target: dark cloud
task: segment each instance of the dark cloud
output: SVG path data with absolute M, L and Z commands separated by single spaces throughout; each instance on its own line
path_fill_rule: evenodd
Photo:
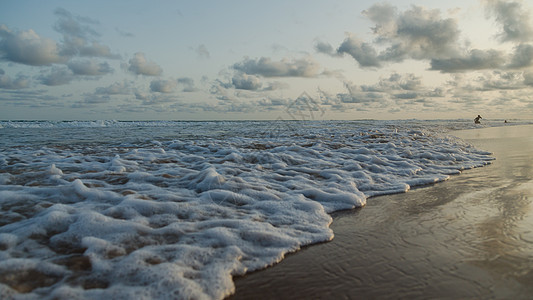
M 525 80 L 522 72 L 512 72 L 494 71 L 490 73 L 486 73 L 478 77 L 476 80 L 478 84 L 478 91 L 510 90 L 516 90 L 524 88 L 524 84 Z
M 108 95 L 89 94 L 85 94 L 84 99 L 82 104 L 86 104 L 90 105 L 99 104 L 109 103 L 111 101 L 111 97 Z
M 199 89 L 195 88 L 195 84 L 193 79 L 188 77 L 181 77 L 183 78 L 178 78 L 177 83 L 184 88 L 181 90 L 184 92 L 192 92 L 199 91 L 197 90 Z
M 156 76 L 161 75 L 163 71 L 161 67 L 154 62 L 147 60 L 144 53 L 138 52 L 134 54 L 134 57 L 129 60 L 128 69 L 131 72 L 137 75 Z
M 54 13 L 59 18 L 54 27 L 55 30 L 60 33 L 67 37 L 74 37 L 85 40 L 94 37 L 100 36 L 100 34 L 90 26 L 85 24 L 89 24 L 93 25 L 98 24 L 98 22 L 87 18 L 71 15 L 73 14 L 65 9 L 61 8 L 57 8 Z
M 340 101 L 340 103 L 345 104 L 358 104 L 366 106 L 371 106 L 375 104 L 382 105 L 385 101 L 384 96 L 380 94 L 374 93 L 364 93 L 352 91 L 348 93 L 337 93 L 337 97 Z
M 149 94 L 146 93 L 141 91 L 135 91 L 134 94 L 136 99 L 138 100 L 142 100 L 144 101 L 149 99 L 150 98 Z
M 259 90 L 262 86 L 262 84 L 258 77 L 253 75 L 249 75 L 244 73 L 237 73 L 234 77 L 233 75 L 232 82 L 233 86 L 237 89 L 248 90 L 254 90 L 252 91 Z
M 414 91 L 422 89 L 421 82 L 421 78 L 416 76 L 411 73 L 402 75 L 397 73 L 392 73 L 388 78 L 380 79 L 379 82 L 373 85 L 361 85 L 361 90 L 365 92 L 374 92 L 391 93 L 397 91 Z
M 233 96 L 226 90 L 233 87 L 231 83 L 224 83 L 219 80 L 216 80 L 212 86 L 211 84 L 210 91 L 209 89 L 210 94 L 215 96 L 216 99 L 222 101 L 226 102 L 227 101 L 231 101 L 235 100 Z
M 528 86 L 533 86 L 533 72 L 525 72 L 523 76 L 524 78 L 524 84 Z
M 446 93 L 452 97 L 451 103 L 468 106 L 478 105 L 482 105 L 489 109 L 495 110 L 495 108 L 486 103 L 497 101 L 510 105 L 509 101 L 520 99 L 526 101 L 528 99 L 533 78 L 529 77 L 528 72 L 516 71 L 503 71 L 498 70 L 494 71 L 486 71 L 478 74 L 474 77 L 462 74 L 453 75 L 453 81 L 449 81 L 446 85 Z M 510 108 L 505 106 L 504 111 Z
M 37 66 L 49 65 L 55 63 L 60 63 L 65 61 L 66 59 L 59 54 L 59 48 L 57 43 L 51 39 L 43 38 L 38 35 L 32 30 L 18 32 L 10 30 L 6 25 L 0 25 L 0 54 L 2 58 L 10 61 L 28 65 Z
M 63 42 L 61 46 L 61 55 L 69 57 L 79 55 L 79 56 L 94 57 L 102 57 L 116 59 L 121 57 L 117 54 L 113 54 L 108 46 L 100 44 L 97 40 L 101 35 L 91 26 L 98 24 L 98 22 L 85 17 L 75 16 L 65 9 L 59 8 L 55 12 L 58 19 L 54 27 L 55 30 L 63 35 Z
M 274 98 L 264 98 L 257 101 L 257 105 L 270 108 L 274 108 L 278 109 L 280 107 L 286 107 L 290 105 L 290 101 L 286 99 Z
M 377 52 L 371 44 L 363 42 L 352 36 L 350 36 L 344 40 L 337 50 L 337 54 L 342 54 L 346 53 L 353 57 L 357 61 L 361 67 L 380 67 L 381 65 L 377 56 Z
M 55 86 L 67 84 L 71 82 L 74 78 L 74 74 L 70 70 L 65 67 L 54 67 L 46 74 L 41 74 L 38 78 L 42 84 L 50 86 Z
M 100 44 L 99 42 L 93 42 L 89 45 L 85 45 L 79 49 L 79 54 L 80 56 L 91 57 L 98 57 L 116 59 L 120 58 L 120 55 L 112 53 L 110 48 L 108 46 Z
M 377 4 L 363 12 L 368 18 L 376 24 L 373 31 L 376 36 L 376 42 L 382 44 L 389 45 L 387 49 L 379 55 L 381 60 L 386 61 L 400 61 L 406 58 L 423 59 L 446 57 L 457 53 L 457 43 L 459 36 L 459 30 L 456 21 L 450 18 L 446 19 L 442 18 L 438 10 L 428 10 L 422 7 L 414 6 L 411 9 L 404 12 L 398 13 L 396 9 L 388 4 Z
M 231 100 L 232 101 L 238 98 L 244 97 L 245 98 L 253 98 L 257 96 L 257 94 L 248 92 L 270 92 L 281 89 L 285 89 L 289 87 L 289 84 L 280 81 L 264 82 L 264 78 L 254 75 L 250 75 L 236 70 L 230 79 L 226 77 L 226 81 L 218 79 L 211 85 L 210 94 L 216 95 L 217 99 L 225 101 Z M 228 95 L 233 92 L 233 96 Z
M 92 60 L 83 60 L 79 61 L 72 61 L 67 64 L 69 69 L 76 75 L 100 76 L 108 74 L 113 72 L 113 70 L 107 62 L 99 63 Z
M 501 52 L 494 50 L 482 50 L 474 49 L 469 52 L 467 56 L 441 59 L 431 59 L 431 70 L 437 70 L 443 73 L 450 73 L 480 70 L 486 69 L 499 68 L 503 66 L 505 62 L 505 57 Z
M 398 105 L 404 107 L 413 105 L 417 106 L 428 101 L 432 98 L 437 97 L 442 98 L 447 92 L 442 89 L 431 89 L 423 85 L 420 77 L 411 73 L 405 74 L 392 73 L 387 77 L 383 77 L 376 83 L 372 85 L 359 85 L 345 82 L 344 85 L 347 92 L 337 93 L 335 96 L 324 94 L 326 101 L 322 104 L 349 109 L 355 108 L 359 110 L 383 109 L 391 106 Z
M 526 68 L 532 66 L 533 66 L 533 46 L 529 44 L 521 44 L 514 48 L 514 50 L 515 50 L 512 56 L 510 64 L 507 67 L 511 69 L 517 69 Z
M 61 44 L 50 39 L 41 37 L 31 29 L 26 31 L 15 31 L 11 30 L 5 25 L 0 25 L 0 54 L 2 58 L 10 61 L 33 66 L 41 66 L 50 65 L 56 63 L 64 63 L 74 56 L 99 57 L 110 58 L 120 58 L 120 56 L 112 53 L 109 47 L 98 42 L 97 39 L 99 35 L 91 26 L 98 23 L 87 18 L 79 17 L 75 17 L 70 13 L 63 9 L 56 9 L 56 15 L 59 19 L 53 28 L 64 36 Z
M 162 93 L 154 93 L 148 94 L 143 92 L 137 91 L 136 90 L 135 95 L 135 96 L 137 100 L 142 100 L 142 105 L 147 106 L 157 106 L 161 108 L 163 107 L 159 106 L 163 104 L 174 103 L 178 101 L 178 100 L 174 95 Z M 165 109 L 160 112 L 168 112 L 168 109 Z
M 315 49 L 317 52 L 326 54 L 330 55 L 334 55 L 335 53 L 335 51 L 332 45 L 328 43 L 319 41 L 315 44 Z
M 403 93 L 393 94 L 392 96 L 397 99 L 415 99 L 419 97 L 419 94 L 415 92 L 410 92 L 408 93 Z
M 366 103 L 374 101 L 372 99 L 367 97 L 362 93 L 338 93 L 337 96 L 341 103 L 347 104 L 348 103 L 354 104 L 355 103 Z
M 522 6 L 520 2 L 511 1 L 489 0 L 485 0 L 488 15 L 492 15 L 502 28 L 502 32 L 498 34 L 500 41 L 505 42 L 526 42 L 533 41 L 533 28 L 531 23 L 530 12 Z
M 255 103 L 239 102 L 221 102 L 216 105 L 204 104 L 195 105 L 197 109 L 198 108 L 205 112 L 240 113 L 246 113 L 257 112 L 257 106 Z
M 102 95 L 126 95 L 130 94 L 132 89 L 131 90 L 130 84 L 129 84 L 125 81 L 121 82 L 116 82 L 106 87 L 102 87 L 96 88 L 95 93 L 95 94 Z
M 164 93 L 171 93 L 175 91 L 177 85 L 177 81 L 173 80 L 153 80 L 150 85 L 150 87 L 151 91 L 155 92 Z
M 292 60 L 284 59 L 280 61 L 272 61 L 270 58 L 262 57 L 258 59 L 252 59 L 246 58 L 241 62 L 234 64 L 233 68 L 246 74 L 267 77 L 314 77 L 318 76 L 319 66 L 316 62 L 310 59 L 300 59 Z
M 374 42 L 368 42 L 361 40 L 353 35 L 348 35 L 335 52 L 329 43 L 319 42 L 314 46 L 316 51 L 334 56 L 348 54 L 355 59 L 361 68 L 380 68 L 387 62 L 401 62 L 407 59 L 425 60 L 432 59 L 445 59 L 458 56 L 460 52 L 458 46 L 460 32 L 456 20 L 449 18 L 442 18 L 439 10 L 430 10 L 417 6 L 413 6 L 407 11 L 399 12 L 396 7 L 389 4 L 375 4 L 362 13 L 376 25 L 371 29 L 375 37 Z
M 28 78 L 27 77 L 22 75 L 18 75 L 15 79 L 13 79 L 9 76 L 5 74 L 4 70 L 0 69 L 0 89 L 7 89 L 14 90 L 23 89 L 29 87 L 30 82 Z
M 338 93 L 336 96 L 338 100 L 342 103 L 368 103 L 366 104 L 378 102 L 380 103 L 383 102 L 384 96 L 380 93 L 368 92 L 362 91 L 361 87 L 347 83 L 344 83 L 345 88 L 349 92 L 345 93 Z
M 445 95 L 445 90 L 442 88 L 435 88 L 426 95 L 429 97 L 444 97 Z

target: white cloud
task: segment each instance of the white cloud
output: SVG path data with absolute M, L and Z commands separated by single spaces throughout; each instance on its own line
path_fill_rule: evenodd
M 59 54 L 58 44 L 53 40 L 41 37 L 31 30 L 17 32 L 11 31 L 6 25 L 0 25 L 0 53 L 3 58 L 10 61 L 28 65 L 37 66 L 50 65 L 54 63 L 60 63 L 65 61 L 66 59 Z
M 153 76 L 157 76 L 161 75 L 163 71 L 161 67 L 154 62 L 147 60 L 144 53 L 138 52 L 134 54 L 134 57 L 129 60 L 128 70 L 133 73 L 139 75 Z

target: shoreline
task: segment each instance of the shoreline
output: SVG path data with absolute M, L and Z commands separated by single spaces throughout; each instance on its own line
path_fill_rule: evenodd
M 369 198 L 364 208 L 334 213 L 331 227 L 336 237 L 330 242 L 306 246 L 296 253 L 288 254 L 285 259 L 275 266 L 234 278 L 237 293 L 227 299 L 286 299 L 298 297 L 311 298 L 436 298 L 509 298 L 524 299 L 533 297 L 533 288 L 528 283 L 533 282 L 533 234 L 530 230 L 533 225 L 533 150 L 532 125 L 518 125 L 464 130 L 450 133 L 460 137 L 480 149 L 493 152 L 496 160 L 490 165 L 465 171 L 444 182 L 416 188 L 406 193 Z

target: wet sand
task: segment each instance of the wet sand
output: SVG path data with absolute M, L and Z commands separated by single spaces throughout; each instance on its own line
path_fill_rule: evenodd
M 407 298 L 533 299 L 533 126 L 506 126 L 453 132 L 482 150 L 492 151 L 496 159 L 490 166 L 465 171 L 443 183 L 411 190 L 407 193 L 370 198 L 365 208 L 335 213 L 332 227 L 335 234 L 333 241 L 307 247 L 296 253 L 289 255 L 280 263 L 270 268 L 235 279 L 236 293 L 231 299 L 389 299 Z

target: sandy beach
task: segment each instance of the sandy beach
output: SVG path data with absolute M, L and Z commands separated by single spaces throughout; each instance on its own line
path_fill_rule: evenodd
M 387 299 L 408 298 L 529 299 L 533 298 L 533 137 L 533 126 L 505 126 L 452 132 L 480 149 L 493 152 L 496 159 L 491 165 L 466 171 L 444 182 L 411 190 L 407 193 L 369 198 L 365 208 L 335 213 L 332 227 L 335 237 L 331 242 L 310 246 L 288 256 L 280 263 L 270 268 L 235 278 L 236 294 L 230 299 Z

